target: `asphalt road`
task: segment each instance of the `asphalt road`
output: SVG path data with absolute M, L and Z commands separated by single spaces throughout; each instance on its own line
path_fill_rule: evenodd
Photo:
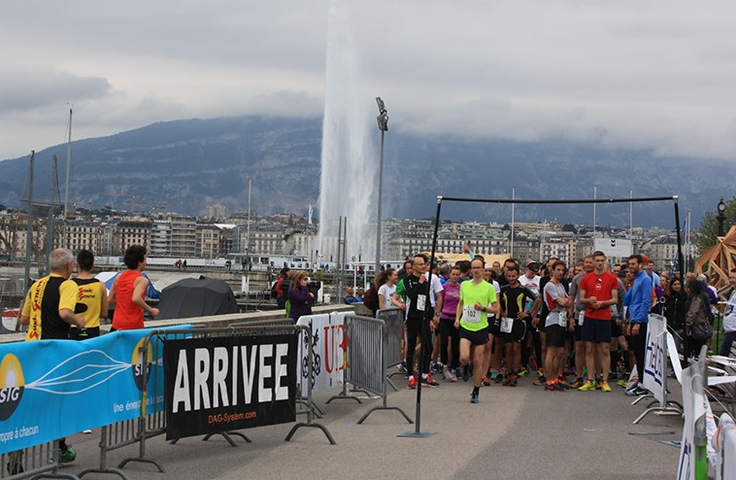
M 671 479 L 676 473 L 679 449 L 663 444 L 659 440 L 680 440 L 682 429 L 682 418 L 648 415 L 638 426 L 631 423 L 645 408 L 648 401 L 634 406 L 619 386 L 612 393 L 592 392 L 546 392 L 526 378 L 515 388 L 496 385 L 482 388 L 479 405 L 469 403 L 471 384 L 442 382 L 439 388 L 422 390 L 421 432 L 436 432 L 427 438 L 401 438 L 397 434 L 416 431 L 397 411 L 376 411 L 361 425 L 355 424 L 365 412 L 380 403 L 380 399 L 364 399 L 362 404 L 341 399 L 324 406 L 324 400 L 334 393 L 319 396 L 318 401 L 327 414 L 320 422 L 329 429 L 338 444 L 332 446 L 319 429 L 299 429 L 290 443 L 283 441 L 293 424 L 271 426 L 243 431 L 254 443 L 247 443 L 237 439 L 239 447 L 231 447 L 219 435 L 204 443 L 200 437 L 182 439 L 175 445 L 168 444 L 161 435 L 148 441 L 146 455 L 157 460 L 167 469 L 162 475 L 151 464 L 129 463 L 124 470 L 129 479 L 259 479 L 310 478 L 331 479 L 360 478 L 424 479 L 513 478 L 575 479 L 580 478 Z M 90 435 L 76 435 L 68 439 L 78 452 L 78 459 L 61 471 L 73 473 L 99 465 L 99 430 Z M 388 405 L 401 407 L 411 418 L 415 417 L 416 393 L 405 388 L 402 380 L 400 391 L 389 394 Z M 130 446 L 108 453 L 108 465 L 116 466 L 122 458 L 137 455 L 138 446 Z M 84 479 L 114 478 L 110 475 L 90 473 Z

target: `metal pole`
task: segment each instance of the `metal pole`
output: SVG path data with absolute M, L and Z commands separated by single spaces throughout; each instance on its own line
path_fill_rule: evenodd
M 69 120 L 68 142 L 67 145 L 67 160 L 66 177 L 65 188 L 64 211 L 64 218 L 66 221 L 68 209 L 69 179 L 70 175 L 71 153 L 71 147 L 72 125 L 72 110 L 70 107 Z
M 425 355 L 423 341 L 428 334 L 431 308 L 425 308 L 421 329 L 421 336 L 419 360 L 419 373 L 416 390 L 415 431 L 405 433 L 398 436 L 403 437 L 425 438 L 433 435 L 437 432 L 421 432 L 421 393 L 422 387 L 421 385 L 424 372 L 424 362 L 422 357 Z M 430 296 L 432 293 L 432 266 L 435 260 L 441 208 L 442 197 L 438 196 L 432 247 L 430 260 L 428 284 Z M 432 299 L 427 299 L 430 303 Z M 412 366 L 407 366 L 410 370 Z
M 515 203 L 512 203 L 511 218 L 511 230 L 510 234 L 511 238 L 510 251 L 511 258 L 514 258 L 514 248 L 515 226 Z M 512 188 L 512 200 L 515 200 L 515 185 Z
M 32 149 L 29 166 L 28 183 L 27 187 L 28 191 L 28 210 L 27 217 L 28 221 L 27 225 L 26 248 L 25 271 L 23 282 L 24 287 L 23 292 L 25 294 L 30 286 L 29 278 L 30 274 L 31 253 L 33 241 L 33 193 L 34 173 L 35 151 Z
M 630 238 L 633 242 L 633 202 L 629 202 L 630 208 L 629 207 L 630 227 Z M 630 198 L 633 198 L 633 190 L 630 190 Z
M 45 248 L 46 254 L 46 274 L 50 275 L 50 256 L 53 248 L 54 214 L 54 210 L 56 199 L 56 191 L 54 187 L 58 182 L 57 157 L 53 154 L 52 159 L 51 188 L 51 198 L 47 217 L 46 240 Z
M 376 249 L 375 268 L 374 275 L 379 275 L 381 264 L 380 260 L 381 248 L 381 231 L 382 209 L 382 194 L 383 180 L 384 158 L 384 143 L 385 131 L 381 130 L 380 156 L 379 177 L 377 208 L 376 244 Z
M 596 227 L 596 211 L 597 203 L 593 203 L 593 233 L 595 237 Z M 597 187 L 594 187 L 594 200 L 598 199 L 597 198 Z
M 685 281 L 684 268 L 684 259 L 681 246 L 681 234 L 679 212 L 679 196 L 673 196 L 674 211 L 676 228 L 677 248 L 678 269 L 683 286 Z M 687 330 L 683 336 L 683 351 L 688 352 Z

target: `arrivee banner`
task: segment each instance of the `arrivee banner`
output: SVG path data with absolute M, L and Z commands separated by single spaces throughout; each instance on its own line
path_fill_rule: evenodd
M 176 439 L 184 437 L 295 421 L 297 346 L 298 335 L 296 334 L 197 338 L 181 340 L 166 340 L 164 350 L 164 361 L 167 426 L 167 439 Z

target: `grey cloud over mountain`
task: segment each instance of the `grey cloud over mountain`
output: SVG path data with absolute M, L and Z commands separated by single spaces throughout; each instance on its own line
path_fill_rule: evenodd
M 687 1 L 547 2 L 407 0 L 332 0 L 348 4 L 362 81 L 387 102 L 393 127 L 412 132 L 530 141 L 560 138 L 614 148 L 643 148 L 665 155 L 728 159 L 735 158 L 736 50 L 736 3 L 720 0 L 696 5 Z M 60 141 L 69 102 L 75 106 L 75 138 L 105 135 L 166 119 L 253 114 L 320 115 L 324 99 L 329 0 L 223 1 L 212 3 L 163 0 L 152 3 L 139 0 L 115 3 L 78 0 L 59 3 L 32 0 L 7 4 L 0 19 L 0 112 L 0 129 L 6 133 L 0 148 L 0 159 L 18 156 Z

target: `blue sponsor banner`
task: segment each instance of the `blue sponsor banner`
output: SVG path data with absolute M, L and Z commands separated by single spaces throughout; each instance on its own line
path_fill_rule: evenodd
M 47 442 L 85 430 L 139 417 L 141 413 L 143 362 L 151 366 L 146 391 L 146 414 L 163 410 L 163 369 L 161 357 L 163 349 L 161 344 L 149 345 L 145 359 L 141 358 L 140 350 L 150 329 L 120 331 L 83 341 L 45 340 L 0 345 L 0 454 Z

